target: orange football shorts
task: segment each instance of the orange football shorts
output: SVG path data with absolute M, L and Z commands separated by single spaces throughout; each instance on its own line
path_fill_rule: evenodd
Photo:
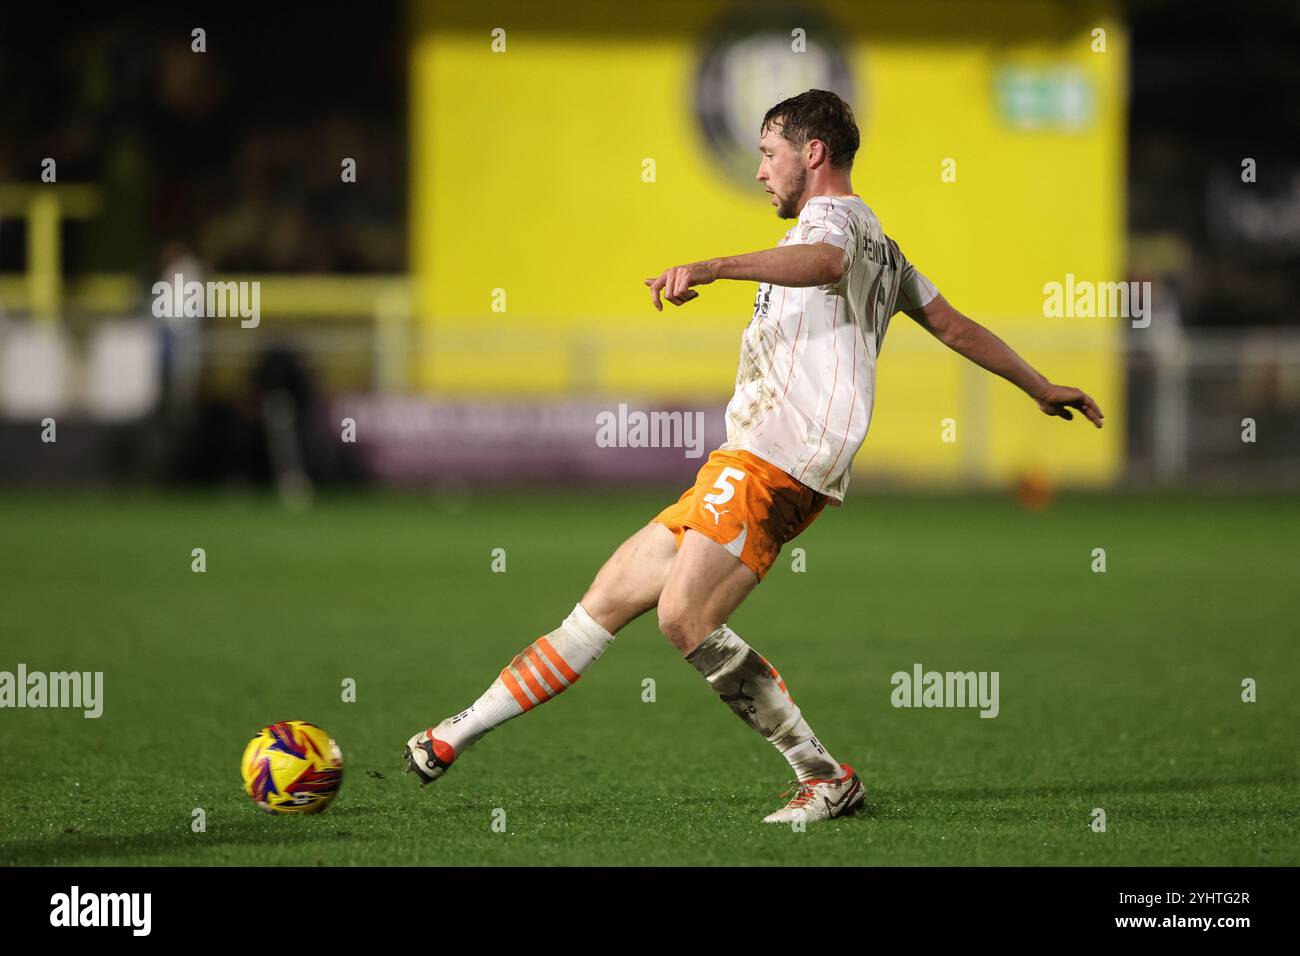
M 762 579 L 775 561 L 783 544 L 795 538 L 817 518 L 829 497 L 806 486 L 776 466 L 747 451 L 714 450 L 699 471 L 694 486 L 686 490 L 677 501 L 652 518 L 673 532 L 679 548 L 688 527 L 718 542 Z

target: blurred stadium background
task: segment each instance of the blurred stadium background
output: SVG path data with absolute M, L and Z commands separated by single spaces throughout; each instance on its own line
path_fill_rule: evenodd
M 31 484 L 277 484 L 289 494 L 330 483 L 425 486 L 533 482 L 679 485 L 695 471 L 679 450 L 597 448 L 594 413 L 617 408 L 703 410 L 716 444 L 753 289 L 719 284 L 684 311 L 653 312 L 640 279 L 678 262 L 772 245 L 782 230 L 753 181 L 756 121 L 771 102 L 811 86 L 835 88 L 855 104 L 864 136 L 854 181 L 903 248 L 957 305 L 998 331 L 1053 379 L 1086 387 L 1109 414 L 1097 436 L 1043 418 L 1013 389 L 957 359 L 900 316 L 881 361 L 878 413 L 856 465 L 856 495 L 891 487 L 1112 486 L 1158 483 L 1292 484 L 1300 472 L 1300 173 L 1294 112 L 1274 109 L 1300 92 L 1294 57 L 1300 17 L 1294 4 L 1257 4 L 1251 17 L 1224 17 L 1216 4 L 1023 2 L 998 0 L 734 5 L 714 2 L 662 5 L 653 31 L 632 8 L 521 3 L 403 4 L 348 18 L 259 12 L 256 29 L 237 6 L 195 14 L 120 5 L 82 9 L 71 23 L 17 7 L 4 11 L 0 156 L 0 480 Z M 260 281 L 262 321 L 154 318 L 152 283 L 179 273 L 189 280 Z M 1152 282 L 1154 315 L 1145 329 L 1119 318 L 1044 318 L 1044 285 L 1079 280 Z M 943 418 L 958 422 L 958 442 L 939 441 Z M 191 51 L 193 27 L 206 30 L 206 53 Z M 57 442 L 40 441 L 45 418 L 57 422 Z M 42 182 L 44 159 L 56 160 L 57 182 Z M 1244 159 L 1257 163 L 1257 182 L 1242 182 Z M 1256 442 L 1242 441 L 1244 418 L 1256 421 Z M 343 160 L 356 160 L 356 182 L 343 182 Z M 355 442 L 342 440 L 344 418 L 356 420 Z M 955 160 L 956 182 L 941 179 L 944 160 Z
M 50 710 L 0 713 L 0 863 L 1296 863 L 1296 817 L 1295 527 L 1300 526 L 1300 112 L 1300 9 L 1289 3 L 1078 3 L 1007 0 L 611 5 L 484 2 L 334 8 L 5 5 L 0 30 L 0 669 L 103 671 L 103 718 Z M 599 446 L 596 414 L 630 409 L 705 413 L 705 453 L 719 442 L 754 287 L 719 282 L 684 309 L 654 312 L 641 279 L 682 261 L 773 246 L 785 229 L 754 182 L 756 127 L 768 105 L 812 86 L 839 90 L 855 107 L 863 133 L 854 184 L 914 262 L 961 308 L 991 327 L 1054 380 L 1086 388 L 1108 413 L 1104 431 L 1052 419 L 897 316 L 880 360 L 877 411 L 844 508 L 801 535 L 807 574 L 786 554 L 732 623 L 781 668 L 822 736 L 870 777 L 871 821 L 787 840 L 755 823 L 776 804 L 782 761 L 725 712 L 643 616 L 576 693 L 496 734 L 430 794 L 393 772 L 408 734 L 471 702 L 511 653 L 566 614 L 609 551 L 691 482 L 700 463 L 679 449 Z M 320 722 L 340 741 L 350 768 L 342 796 L 321 819 L 263 820 L 238 789 L 237 758 L 254 729 L 287 716 Z M 889 674 L 917 663 L 1003 674 L 1000 717 L 893 709 Z M 1087 282 L 1151 281 L 1155 311 L 1144 329 L 1123 318 L 1046 318 L 1043 286 L 1072 276 Z M 154 282 L 259 282 L 261 319 L 154 317 Z M 509 840 L 485 826 L 489 807 L 510 807 Z M 1087 828 L 1099 805 L 1116 823 L 1105 838 Z M 210 832 L 191 832 L 193 808 L 208 810 Z M 1259 680 L 1259 705 L 1242 702 L 1244 679 Z M 659 707 L 642 702 L 645 677 L 657 680 Z M 356 679 L 357 703 L 340 700 L 341 679 Z M 510 573 L 491 573 L 500 546 Z

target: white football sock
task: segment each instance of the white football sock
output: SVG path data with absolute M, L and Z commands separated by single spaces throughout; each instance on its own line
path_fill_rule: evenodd
M 763 736 L 786 758 L 799 780 L 838 778 L 842 773 L 838 764 L 817 740 L 776 669 L 724 623 L 685 658 L 700 672 L 719 695 L 746 723 Z
M 469 708 L 440 725 L 437 737 L 452 746 L 458 754 L 497 726 L 561 693 L 578 680 L 582 672 L 601 655 L 614 639 L 579 603 L 559 627 L 536 641 L 515 657 L 486 691 Z

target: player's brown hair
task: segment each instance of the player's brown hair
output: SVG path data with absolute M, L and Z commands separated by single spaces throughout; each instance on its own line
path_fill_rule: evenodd
M 824 143 L 830 155 L 830 165 L 836 168 L 847 168 L 852 166 L 854 156 L 860 145 L 860 134 L 851 107 L 837 94 L 830 91 L 812 89 L 782 101 L 767 111 L 760 129 L 760 135 L 772 125 L 778 126 L 782 137 L 798 148 L 815 139 Z

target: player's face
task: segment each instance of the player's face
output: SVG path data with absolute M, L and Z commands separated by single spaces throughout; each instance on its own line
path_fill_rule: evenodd
M 780 135 L 778 126 L 774 123 L 763 130 L 759 146 L 761 158 L 756 178 L 772 196 L 772 203 L 776 208 L 778 217 L 784 219 L 797 218 L 801 199 L 806 188 L 807 174 L 800 151 Z

